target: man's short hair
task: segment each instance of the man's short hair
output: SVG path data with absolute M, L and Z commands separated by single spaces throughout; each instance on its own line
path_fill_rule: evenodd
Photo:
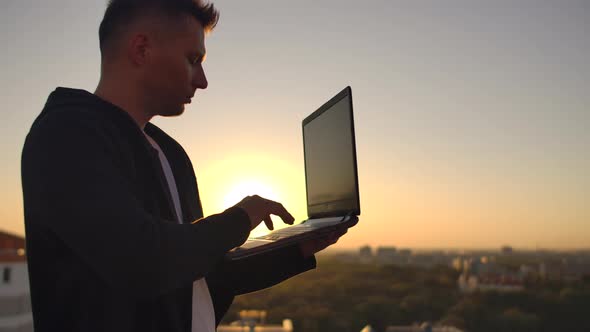
M 156 13 L 164 15 L 166 17 L 175 19 L 187 14 L 192 16 L 200 22 L 206 32 L 213 30 L 217 23 L 219 18 L 219 12 L 214 8 L 213 4 L 204 3 L 200 0 L 110 0 L 99 28 L 99 41 L 101 54 L 105 55 L 105 51 L 109 44 L 118 37 L 127 25 L 143 15 L 150 13 Z

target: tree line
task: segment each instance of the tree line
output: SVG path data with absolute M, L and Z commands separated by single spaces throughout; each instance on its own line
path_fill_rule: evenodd
M 439 266 L 428 268 L 405 266 L 347 263 L 337 261 L 329 257 L 320 257 L 317 269 L 295 277 L 269 289 L 237 297 L 222 323 L 227 323 L 239 319 L 238 312 L 244 309 L 268 310 L 267 323 L 280 324 L 286 317 L 293 321 L 295 331 L 316 332 L 344 331 L 357 332 L 369 324 L 378 331 L 390 325 L 408 325 L 425 321 L 455 326 L 466 331 L 512 331 L 590 331 L 589 311 L 590 303 L 590 281 L 564 282 L 537 280 L 527 280 L 525 291 L 515 293 L 481 292 L 463 294 L 458 291 L 457 282 L 459 272 L 447 266 Z

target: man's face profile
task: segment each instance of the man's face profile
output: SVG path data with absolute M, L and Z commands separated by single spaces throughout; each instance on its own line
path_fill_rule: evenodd
M 204 30 L 201 24 L 194 18 L 186 15 L 178 22 L 165 26 L 161 24 L 153 28 L 152 40 L 146 48 L 145 61 L 142 65 L 140 83 L 148 101 L 148 105 L 153 115 L 176 116 L 184 113 L 184 104 L 189 103 L 197 89 L 205 89 L 208 84 L 202 65 L 205 55 Z

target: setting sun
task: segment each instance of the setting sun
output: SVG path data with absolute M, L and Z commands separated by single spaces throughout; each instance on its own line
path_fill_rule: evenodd
M 269 185 L 265 184 L 258 180 L 246 180 L 238 183 L 230 190 L 224 198 L 223 201 L 224 208 L 228 208 L 234 205 L 243 199 L 244 197 L 252 195 L 258 195 L 267 199 L 280 202 L 282 201 L 282 197 L 275 192 Z M 269 231 L 262 222 L 259 226 L 252 231 L 251 236 L 257 236 L 266 234 Z M 281 221 L 276 218 L 272 217 L 275 228 L 280 228 Z
M 295 218 L 297 224 L 306 218 L 305 201 L 305 190 L 303 170 L 286 161 L 266 155 L 258 155 L 235 153 L 230 157 L 217 162 L 199 172 L 199 186 L 205 215 L 220 212 L 234 205 L 248 195 L 258 195 L 265 198 L 282 203 Z M 251 236 L 263 235 L 270 232 L 263 223 L 251 232 Z M 287 226 L 278 216 L 271 216 L 275 229 L 279 229 Z
M 230 190 L 223 200 L 224 208 L 228 208 L 234 205 L 243 199 L 244 197 L 252 195 L 258 195 L 265 198 L 276 201 L 280 201 L 281 200 L 280 196 L 275 193 L 269 186 L 260 182 L 256 180 L 249 180 L 237 184 L 232 190 Z

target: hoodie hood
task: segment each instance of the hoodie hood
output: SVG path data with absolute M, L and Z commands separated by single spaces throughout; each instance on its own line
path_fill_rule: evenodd
M 60 87 L 58 87 L 50 94 L 44 107 L 43 112 L 48 112 L 58 108 L 70 108 L 74 107 L 93 108 L 101 105 L 105 102 L 97 96 L 85 90 Z
M 73 109 L 96 110 L 110 109 L 125 113 L 128 117 L 132 119 L 125 111 L 113 104 L 85 90 L 61 87 L 57 87 L 49 96 L 44 107 L 40 117 L 44 116 L 48 113 L 56 110 L 57 109 Z
M 108 122 L 114 123 L 118 126 L 122 126 L 130 135 L 138 137 L 152 154 L 156 151 L 143 135 L 148 135 L 154 139 L 160 144 L 162 139 L 171 139 L 168 135 L 155 125 L 150 122 L 146 123 L 144 130 L 140 128 L 132 117 L 123 109 L 83 89 L 78 89 L 61 87 L 57 87 L 49 96 L 42 111 L 35 120 L 32 126 L 33 128 L 49 114 L 57 111 L 70 110 L 95 113 L 102 119 Z
M 139 129 L 134 119 L 125 111 L 119 107 L 83 89 L 78 89 L 61 87 L 57 87 L 49 96 L 42 111 L 39 115 L 35 122 L 39 121 L 52 112 L 59 110 L 76 110 L 96 112 L 115 117 L 120 121 L 132 123 L 135 127 Z

